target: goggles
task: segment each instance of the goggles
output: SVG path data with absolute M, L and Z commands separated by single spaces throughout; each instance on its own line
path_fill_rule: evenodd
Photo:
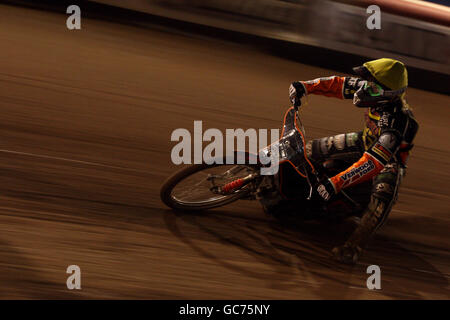
M 364 85 L 364 89 L 370 96 L 375 97 L 383 96 L 384 94 L 384 89 L 379 85 L 374 82 L 366 82 Z
M 406 87 L 402 88 L 398 90 L 383 90 L 382 86 L 372 81 L 364 81 L 364 84 L 355 92 L 353 101 L 356 106 L 363 107 L 369 107 L 373 106 L 377 104 L 383 104 L 387 102 L 391 99 L 403 93 L 406 89 Z

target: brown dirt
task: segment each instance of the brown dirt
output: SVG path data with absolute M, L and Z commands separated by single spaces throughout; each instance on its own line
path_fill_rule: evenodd
M 339 228 L 314 224 L 296 228 L 282 227 L 265 216 L 258 204 L 244 202 L 214 210 L 209 214 L 182 215 L 169 210 L 159 201 L 159 186 L 176 167 L 170 162 L 171 132 L 178 127 L 193 130 L 193 120 L 203 120 L 204 128 L 278 128 L 288 103 L 287 92 L 290 81 L 330 75 L 336 72 L 280 59 L 239 45 L 190 36 L 84 19 L 81 31 L 68 31 L 65 26 L 66 15 L 42 12 L 0 5 L 0 104 L 2 111 L 0 122 L 0 298 L 107 298 L 325 299 L 449 298 L 449 171 L 450 145 L 447 138 L 449 97 L 414 89 L 409 89 L 409 100 L 421 125 L 400 198 L 386 225 L 377 235 L 360 263 L 352 268 L 335 264 L 328 259 L 329 250 L 344 239 Z M 363 113 L 348 101 L 313 96 L 302 114 L 310 138 L 361 129 Z M 66 267 L 72 264 L 80 265 L 82 273 L 82 290 L 74 292 L 66 289 Z M 378 264 L 382 271 L 382 291 L 369 291 L 366 287 L 366 266 Z

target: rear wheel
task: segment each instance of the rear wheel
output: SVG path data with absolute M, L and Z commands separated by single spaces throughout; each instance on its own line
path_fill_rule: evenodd
M 256 165 L 227 165 L 224 158 L 224 164 L 205 164 L 191 165 L 178 171 L 166 180 L 162 187 L 160 192 L 161 200 L 168 206 L 174 209 L 183 210 L 204 210 L 222 206 L 228 204 L 248 195 L 250 191 L 249 185 L 244 184 L 235 190 L 227 192 L 223 192 L 222 187 L 234 181 L 253 175 L 259 175 L 259 167 Z M 246 163 L 248 163 L 248 156 L 246 156 Z

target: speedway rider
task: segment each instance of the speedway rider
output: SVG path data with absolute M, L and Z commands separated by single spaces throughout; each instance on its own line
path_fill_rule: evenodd
M 353 103 L 358 107 L 367 108 L 365 115 L 365 127 L 362 132 L 342 134 L 310 141 L 306 146 L 307 156 L 316 163 L 321 163 L 330 158 L 352 159 L 353 165 L 336 175 L 319 183 L 314 187 L 317 198 L 328 201 L 343 189 L 371 180 L 373 185 L 369 204 L 362 214 L 359 224 L 344 245 L 333 249 L 333 254 L 336 259 L 345 263 L 356 263 L 371 236 L 385 221 L 397 197 L 399 187 L 406 168 L 406 164 L 418 129 L 418 125 L 405 99 L 405 93 L 408 83 L 407 70 L 403 63 L 392 59 L 383 58 L 365 63 L 361 66 L 353 68 L 358 77 L 342 77 L 334 76 L 307 81 L 293 82 L 289 88 L 290 100 L 294 106 L 300 106 L 300 99 L 307 94 L 315 94 L 344 99 L 353 99 Z

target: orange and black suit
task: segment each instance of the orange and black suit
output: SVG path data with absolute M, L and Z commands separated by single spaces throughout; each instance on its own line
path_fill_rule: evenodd
M 309 158 L 318 163 L 331 159 L 341 159 L 355 163 L 330 179 L 337 193 L 341 190 L 364 182 L 372 180 L 373 184 L 369 205 L 363 214 L 359 225 L 347 242 L 347 245 L 364 248 L 372 234 L 384 223 L 397 196 L 400 183 L 405 171 L 408 158 L 413 145 L 413 141 L 418 129 L 418 125 L 407 103 L 401 96 L 382 106 L 378 105 L 367 109 L 365 115 L 365 127 L 362 132 L 348 133 L 314 140 L 307 143 L 306 150 Z M 308 81 L 301 81 L 307 94 L 315 94 L 344 99 L 351 99 L 356 91 L 362 84 L 363 79 L 352 77 L 344 77 L 332 76 Z

